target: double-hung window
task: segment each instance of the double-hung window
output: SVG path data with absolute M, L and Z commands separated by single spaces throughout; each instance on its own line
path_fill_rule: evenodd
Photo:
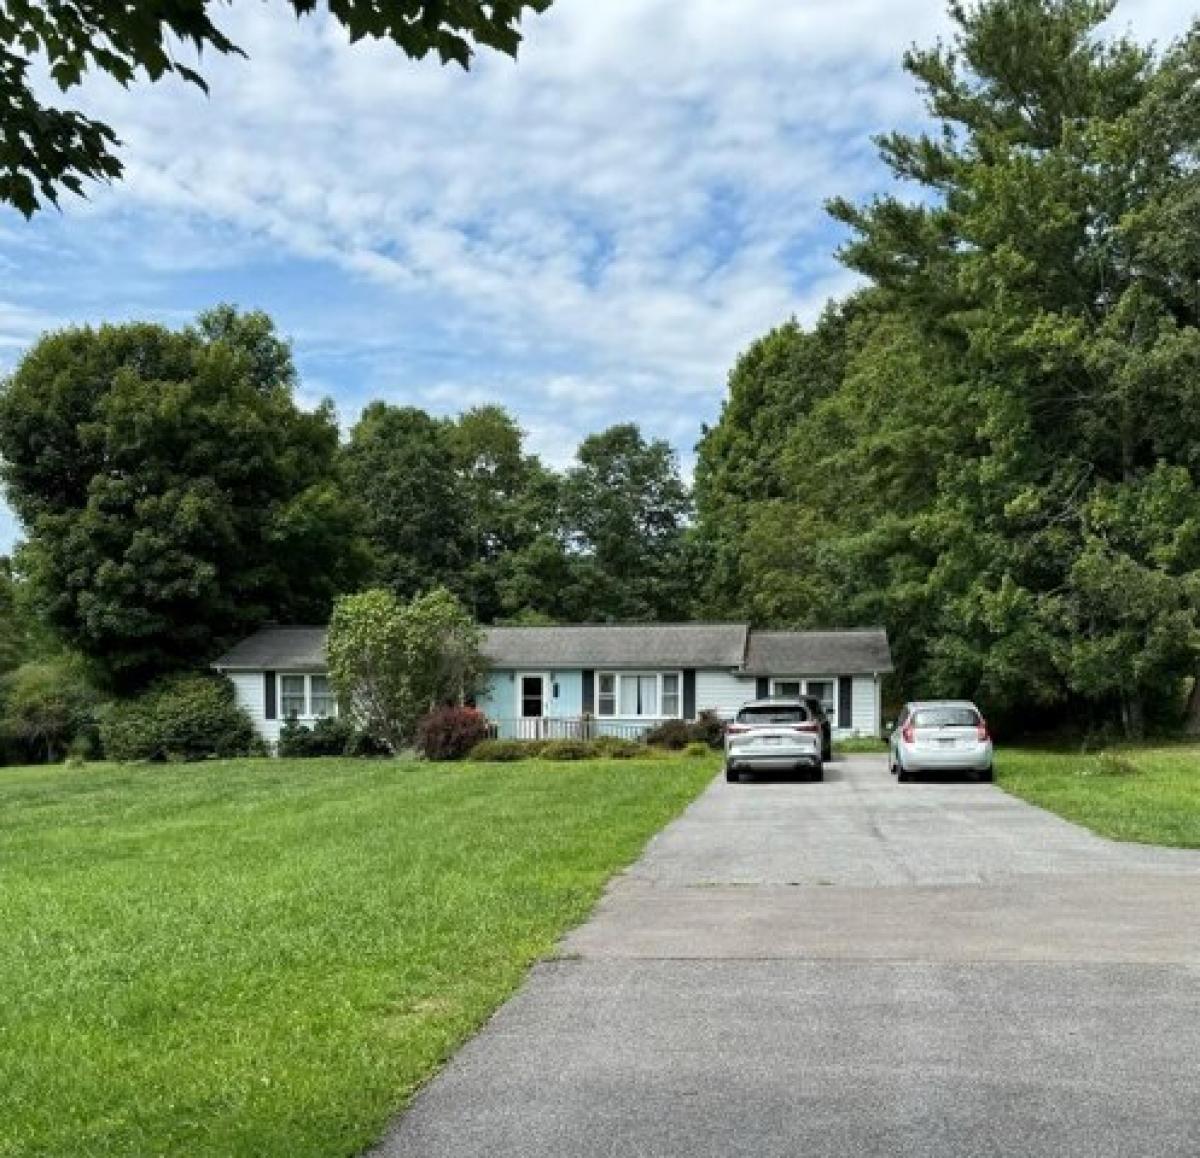
M 328 677 L 324 675 L 281 674 L 278 678 L 280 716 L 285 719 L 330 717 L 337 715 L 337 702 Z
M 335 716 L 337 712 L 336 700 L 328 677 L 323 675 L 314 675 L 309 677 L 310 685 L 310 715 L 318 718 Z
M 682 680 L 680 672 L 599 672 L 596 678 L 596 716 L 625 719 L 654 719 L 682 716 Z
M 306 677 L 302 675 L 282 675 L 279 679 L 280 703 L 280 713 L 284 719 L 290 719 L 307 716 L 307 707 Z
M 798 698 L 805 695 L 814 697 L 820 700 L 825 713 L 833 726 L 837 726 L 837 682 L 833 679 L 785 679 L 772 679 L 771 688 L 771 695 L 778 698 Z
M 611 717 L 616 716 L 617 692 L 617 676 L 613 673 L 600 673 L 597 678 L 597 694 L 596 715 Z
M 665 717 L 677 718 L 682 716 L 680 689 L 680 677 L 678 673 L 664 673 L 661 677 L 661 714 Z

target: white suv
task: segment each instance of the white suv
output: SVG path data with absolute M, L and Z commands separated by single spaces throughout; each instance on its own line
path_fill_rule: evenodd
M 725 780 L 732 782 L 740 780 L 743 772 L 791 769 L 807 771 L 814 780 L 823 780 L 821 721 L 802 699 L 779 699 L 752 701 L 742 707 L 725 731 Z

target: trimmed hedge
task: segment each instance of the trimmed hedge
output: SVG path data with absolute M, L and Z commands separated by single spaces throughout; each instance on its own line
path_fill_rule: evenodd
M 537 758 L 548 761 L 576 761 L 600 758 L 602 754 L 599 745 L 599 741 L 592 741 L 563 739 L 546 742 Z
M 469 754 L 469 758 L 472 762 L 489 763 L 500 763 L 515 762 L 535 758 L 545 746 L 545 742 L 502 739 L 489 739 L 476 744 Z
M 119 762 L 148 761 L 194 761 L 209 758 L 228 758 L 265 754 L 265 745 L 256 734 L 249 716 L 236 705 L 233 684 L 222 678 L 199 675 L 182 675 L 162 679 L 139 697 L 113 702 L 105 712 L 99 732 L 106 757 Z
M 277 749 L 279 756 L 292 758 L 351 757 L 373 757 L 389 755 L 388 750 L 359 729 L 348 719 L 336 717 L 318 719 L 310 729 L 293 719 L 287 721 L 281 730 Z
M 612 759 L 633 759 L 647 754 L 647 749 L 645 745 L 634 740 L 611 736 L 597 738 L 594 742 L 597 753 L 600 757 Z

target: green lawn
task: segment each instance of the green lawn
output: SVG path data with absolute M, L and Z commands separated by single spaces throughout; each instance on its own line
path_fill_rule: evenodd
M 527 968 L 588 913 L 605 881 L 712 778 L 713 760 L 452 766 L 340 761 L 243 761 L 197 766 L 0 770 L 0 1156 L 193 1155 L 299 1158 L 356 1154 L 379 1136 L 389 1117 L 518 984 Z
M 1169 747 L 1116 750 L 1115 754 L 1127 760 L 1132 767 L 1126 772 L 1115 770 L 1093 755 L 997 749 L 997 773 L 1002 788 L 1110 838 L 1179 847 L 1200 848 L 1200 747 Z

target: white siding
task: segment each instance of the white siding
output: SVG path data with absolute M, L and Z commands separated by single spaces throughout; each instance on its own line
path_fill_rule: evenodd
M 264 671 L 227 673 L 235 686 L 237 704 L 247 711 L 258 734 L 272 746 L 279 740 L 280 723 L 278 719 L 269 721 L 265 717 L 265 688 Z
M 860 735 L 878 735 L 880 728 L 880 712 L 877 680 L 872 676 L 860 676 L 853 677 L 852 692 L 852 728 L 854 733 Z
M 713 710 L 722 716 L 731 716 L 745 703 L 755 698 L 757 681 L 752 677 L 739 677 L 727 671 L 719 670 L 699 670 L 696 675 L 696 711 Z

